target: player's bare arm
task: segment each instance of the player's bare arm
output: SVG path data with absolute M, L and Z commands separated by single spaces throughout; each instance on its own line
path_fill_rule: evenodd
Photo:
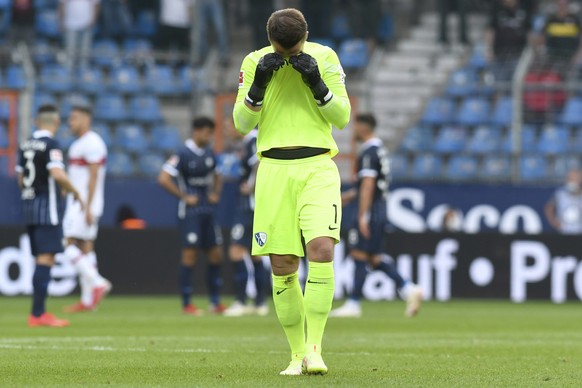
M 370 238 L 369 220 L 370 216 L 371 204 L 372 204 L 375 185 L 375 178 L 371 177 L 363 177 L 361 182 L 359 196 L 358 219 L 358 226 L 361 233 L 366 239 Z
M 208 194 L 208 199 L 211 204 L 216 204 L 219 202 L 222 191 L 223 185 L 223 179 L 221 174 L 215 173 L 213 177 L 213 184 L 212 191 Z
M 341 193 L 342 206 L 345 206 L 352 202 L 357 196 L 357 191 L 354 187 L 350 189 L 345 191 Z
M 80 205 L 83 210 L 85 209 L 85 204 L 80 196 L 79 192 L 77 190 L 70 181 L 65 171 L 62 168 L 55 167 L 48 169 L 51 176 L 59 185 L 62 189 L 69 193 L 72 193 L 73 197 Z
M 162 170 L 158 177 L 158 183 L 167 191 L 179 199 L 184 201 L 188 206 L 195 206 L 198 202 L 198 197 L 195 195 L 190 195 L 182 192 L 178 187 L 174 181 L 174 178 L 167 172 Z
M 99 170 L 102 166 L 98 163 L 91 163 L 88 165 L 89 175 L 88 192 L 85 214 L 85 220 L 88 226 L 89 225 L 93 224 L 94 218 L 91 212 L 91 205 L 94 197 L 95 191 L 97 185 L 97 181 Z

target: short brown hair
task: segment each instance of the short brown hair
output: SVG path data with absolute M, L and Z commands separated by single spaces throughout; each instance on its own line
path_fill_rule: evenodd
M 305 38 L 308 26 L 303 14 L 298 10 L 293 8 L 288 8 L 273 12 L 267 22 L 267 30 L 269 41 L 277 43 L 286 49 L 290 49 Z

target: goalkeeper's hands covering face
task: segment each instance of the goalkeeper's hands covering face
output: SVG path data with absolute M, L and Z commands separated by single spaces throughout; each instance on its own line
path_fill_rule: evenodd
M 321 77 L 317 62 L 313 57 L 305 53 L 301 53 L 290 57 L 289 62 L 295 70 L 299 72 L 302 76 L 303 81 L 308 85 L 311 90 L 314 97 L 319 105 L 325 105 L 332 99 L 333 95 Z
M 261 57 L 256 67 L 254 79 L 247 95 L 246 100 L 248 102 L 253 106 L 261 106 L 265 95 L 266 89 L 272 77 L 274 72 L 281 68 L 286 63 L 282 56 L 276 53 L 269 53 Z

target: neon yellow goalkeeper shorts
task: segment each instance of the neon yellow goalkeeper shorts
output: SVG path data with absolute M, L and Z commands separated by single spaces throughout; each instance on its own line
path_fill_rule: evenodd
M 304 256 L 304 251 L 301 240 L 302 235 L 306 244 L 317 237 L 330 237 L 339 243 L 341 218 L 341 185 L 339 173 L 336 165 L 328 153 L 308 158 L 291 160 L 282 160 L 263 157 L 258 167 L 255 192 L 255 207 L 252 249 L 252 255 L 285 254 Z

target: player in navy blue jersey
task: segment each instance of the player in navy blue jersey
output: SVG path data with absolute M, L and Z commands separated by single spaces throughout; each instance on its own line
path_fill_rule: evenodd
M 232 127 L 230 133 L 232 137 L 238 140 L 242 140 L 243 146 L 240 154 L 241 168 L 241 174 L 239 190 L 239 201 L 235 211 L 234 224 L 231 230 L 231 244 L 229 250 L 229 256 L 235 267 L 235 302 L 225 311 L 224 316 L 236 317 L 254 313 L 261 316 L 268 315 L 268 307 L 265 303 L 265 295 L 267 282 L 266 271 L 261 256 L 250 256 L 253 238 L 254 194 L 256 171 L 259 162 L 256 153 L 257 129 L 253 130 L 244 136 Z M 256 294 L 254 308 L 246 305 L 247 294 L 246 292 L 249 275 L 244 257 L 251 257 L 253 265 L 253 273 L 256 290 Z
M 63 211 L 61 197 L 61 190 L 72 193 L 74 199 L 84 207 L 79 194 L 68 178 L 64 168 L 62 152 L 54 138 L 60 124 L 60 119 L 57 107 L 50 105 L 44 105 L 38 108 L 36 120 L 37 129 L 33 132 L 32 136 L 20 145 L 18 164 L 16 168 L 21 195 L 24 218 L 31 245 L 31 251 L 36 259 L 36 265 L 33 277 L 33 299 L 32 310 L 27 323 L 31 327 L 45 326 L 54 327 L 68 326 L 69 321 L 59 319 L 47 312 L 45 307 L 48 285 L 51 279 L 50 271 L 55 261 L 55 254 L 63 251 L 63 240 L 62 219 Z
M 183 249 L 182 253 L 179 279 L 184 313 L 194 315 L 199 315 L 203 312 L 191 303 L 191 295 L 193 291 L 192 280 L 192 272 L 200 250 L 204 251 L 208 254 L 207 283 L 213 313 L 223 313 L 226 307 L 220 303 L 219 290 L 222 282 L 220 276 L 220 267 L 222 259 L 221 247 L 222 239 L 219 228 L 215 225 L 214 216 L 214 209 L 220 198 L 222 181 L 216 170 L 216 159 L 210 145 L 215 126 L 213 120 L 205 117 L 194 118 L 192 125 L 192 137 L 186 140 L 184 146 L 164 164 L 158 178 L 159 184 L 170 193 L 179 198 L 178 213 L 178 221 Z
M 385 227 L 387 223 L 387 206 L 386 201 L 390 180 L 390 162 L 387 151 L 381 139 L 375 136 L 376 119 L 370 114 L 358 114 L 354 122 L 354 135 L 357 141 L 361 143 L 357 163 L 357 178 L 356 187 L 342 194 L 343 203 L 357 200 L 357 215 L 353 221 L 348 237 L 350 256 L 354 259 L 355 265 L 354 282 L 352 294 L 343 306 L 331 312 L 330 317 L 357 317 L 361 316 L 360 300 L 362 296 L 362 291 L 367 274 L 367 267 L 368 263 L 374 270 L 380 270 L 387 274 L 395 283 L 400 295 L 407 303 L 405 315 L 411 317 L 417 314 L 422 300 L 422 293 L 420 288 L 409 280 L 405 280 L 398 272 L 393 262 L 383 260 Z

